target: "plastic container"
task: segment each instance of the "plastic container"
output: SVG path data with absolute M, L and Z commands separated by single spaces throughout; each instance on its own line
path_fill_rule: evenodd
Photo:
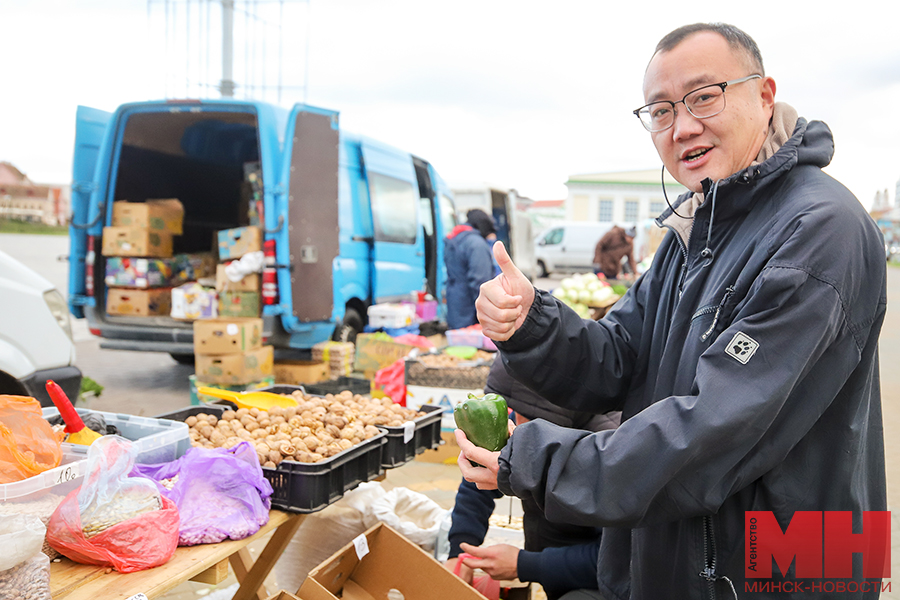
M 383 474 L 384 468 L 381 463 L 383 447 L 387 442 L 387 432 L 381 427 L 381 433 L 345 451 L 317 463 L 302 463 L 284 460 L 275 469 L 262 467 L 263 474 L 273 487 L 272 506 L 292 512 L 305 513 L 315 512 L 339 500 L 348 491 L 363 482 L 369 481 Z M 161 415 L 157 418 L 183 422 L 187 417 L 201 413 L 214 414 L 218 417 L 226 410 L 226 406 L 207 405 L 203 406 L 193 406 Z M 298 389 L 298 386 L 274 386 L 266 391 L 285 393 Z M 282 391 L 278 388 L 284 388 L 289 391 Z
M 121 436 L 134 442 L 138 449 L 136 464 L 155 464 L 173 461 L 182 456 L 190 446 L 189 429 L 185 423 L 174 423 L 168 420 L 90 410 L 78 408 L 77 412 L 83 416 L 93 413 L 103 416 L 107 424 L 115 426 Z M 86 459 L 87 446 L 63 443 L 63 449 L 77 454 Z M 60 413 L 54 406 L 42 409 L 45 420 L 56 416 Z
M 382 459 L 382 467 L 387 468 L 395 468 L 408 462 L 426 450 L 437 448 L 441 443 L 441 429 L 442 407 L 431 405 L 423 405 L 418 410 L 428 413 L 405 424 L 405 426 L 395 427 L 382 426 L 387 432 L 387 442 L 383 450 Z
M 471 346 L 488 350 L 497 350 L 496 346 L 492 340 L 483 335 L 482 331 L 476 330 L 470 330 L 461 329 L 457 330 L 447 330 L 445 333 L 447 340 L 449 346 Z
M 323 396 L 329 394 L 337 394 L 343 391 L 349 390 L 352 394 L 369 395 L 371 392 L 371 382 L 366 379 L 342 376 L 336 379 L 302 386 L 308 394 Z M 299 388 L 295 386 L 274 386 L 271 388 L 265 388 L 265 391 L 269 391 L 275 393 L 284 393 L 288 394 Z M 276 388 L 289 388 L 289 391 L 276 391 Z
M 415 305 L 410 304 L 388 303 L 383 304 L 375 304 L 368 307 L 367 312 L 369 325 L 376 328 L 382 327 L 387 328 L 402 328 L 412 324 L 416 318 L 416 312 Z

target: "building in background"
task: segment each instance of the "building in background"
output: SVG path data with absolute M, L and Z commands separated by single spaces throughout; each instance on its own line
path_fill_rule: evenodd
M 568 190 L 565 206 L 565 219 L 569 221 L 594 221 L 637 224 L 648 219 L 655 219 L 667 207 L 662 189 L 660 169 L 581 174 L 571 175 L 566 183 Z M 666 190 L 670 203 L 687 190 L 666 172 L 665 176 Z
M 32 182 L 24 173 L 8 162 L 0 162 L 0 218 L 52 225 L 64 225 L 68 223 L 70 200 L 70 186 L 66 185 L 40 184 Z
M 869 212 L 870 216 L 875 220 L 884 237 L 887 256 L 889 259 L 893 255 L 900 254 L 900 194 L 895 194 L 895 201 L 891 202 L 889 190 L 885 189 L 876 192 L 872 208 Z M 900 181 L 898 181 L 897 190 L 900 191 Z

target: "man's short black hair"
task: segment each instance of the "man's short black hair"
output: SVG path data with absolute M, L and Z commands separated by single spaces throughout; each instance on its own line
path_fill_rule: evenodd
M 726 39 L 732 49 L 745 52 L 751 62 L 750 67 L 756 69 L 760 75 L 765 76 L 762 55 L 756 42 L 744 31 L 732 25 L 721 23 L 697 23 L 677 28 L 662 38 L 659 42 L 654 53 L 667 52 L 671 50 L 692 34 L 707 31 L 719 34 Z

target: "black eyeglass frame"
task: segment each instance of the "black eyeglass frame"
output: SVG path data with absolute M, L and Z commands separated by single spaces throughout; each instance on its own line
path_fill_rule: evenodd
M 639 120 L 646 130 L 651 133 L 657 133 L 671 128 L 674 124 L 677 113 L 676 105 L 679 103 L 683 104 L 690 114 L 698 119 L 706 119 L 720 114 L 725 111 L 725 106 L 719 111 L 710 115 L 702 116 L 695 115 L 686 102 L 687 97 L 709 87 L 720 87 L 724 96 L 727 87 L 755 79 L 761 79 L 763 75 L 757 74 L 752 74 L 745 77 L 729 81 L 718 83 L 705 85 L 688 92 L 680 101 L 658 100 L 635 109 L 633 113 Z M 661 129 L 652 129 L 645 123 L 640 114 L 643 110 L 653 105 L 662 103 L 672 105 L 673 117 L 672 123 Z

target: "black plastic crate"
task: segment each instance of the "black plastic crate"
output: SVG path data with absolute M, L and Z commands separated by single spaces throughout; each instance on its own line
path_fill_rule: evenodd
M 283 460 L 275 469 L 262 467 L 263 474 L 273 487 L 272 506 L 292 512 L 311 513 L 322 509 L 341 498 L 348 491 L 363 483 L 376 478 L 385 473 L 381 461 L 384 446 L 387 442 L 387 432 L 382 427 L 379 434 L 349 449 L 317 463 L 301 463 Z M 190 407 L 160 415 L 156 418 L 184 421 L 187 417 L 201 413 L 221 415 L 228 407 L 212 405 Z M 274 386 L 279 387 L 295 387 L 291 386 Z
M 348 390 L 354 394 L 367 395 L 371 394 L 371 384 L 370 380 L 344 376 L 342 376 L 336 379 L 309 384 L 303 386 L 307 393 L 320 396 L 324 396 L 328 394 L 337 394 L 343 391 Z
M 403 426 L 396 427 L 380 426 L 387 431 L 387 442 L 383 449 L 382 466 L 386 468 L 395 468 L 408 462 L 426 450 L 437 448 L 441 443 L 441 422 L 442 410 L 441 406 L 423 405 L 418 409 L 428 414 L 417 418 L 413 421 L 414 425 L 413 437 L 408 442 L 404 441 L 406 430 Z

